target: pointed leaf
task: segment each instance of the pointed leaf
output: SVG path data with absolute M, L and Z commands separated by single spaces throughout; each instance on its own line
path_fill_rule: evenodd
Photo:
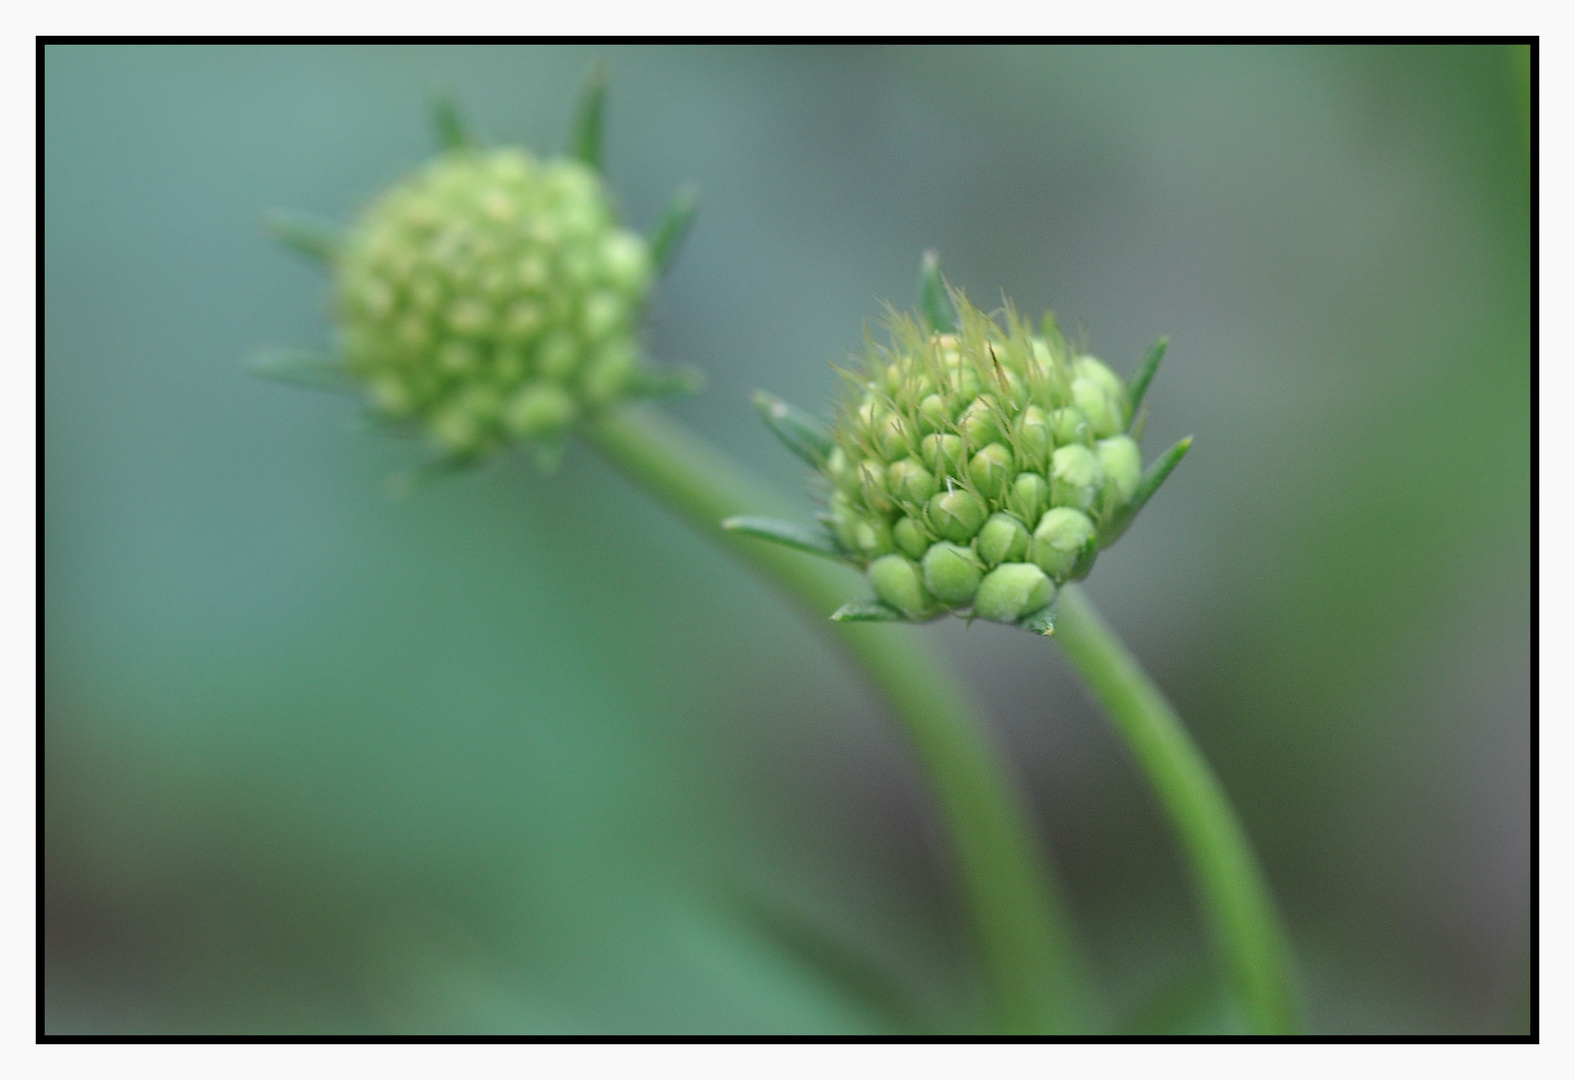
M 832 621 L 841 622 L 904 622 L 909 621 L 900 612 L 878 601 L 851 601 L 838 608 L 830 617 Z
M 790 521 L 760 516 L 735 516 L 721 521 L 721 526 L 725 531 L 738 533 L 773 542 L 815 555 L 841 560 L 844 556 L 824 531 Z
M 652 262 L 658 272 L 665 270 L 685 238 L 698 210 L 699 195 L 696 187 L 687 184 L 680 187 L 671 197 L 649 239 Z
M 817 469 L 823 468 L 834 447 L 831 437 L 817 420 L 774 396 L 758 389 L 753 396 L 754 403 L 767 425 L 792 452 Z
M 658 365 L 646 363 L 637 369 L 628 388 L 629 394 L 634 397 L 651 398 L 667 398 L 683 396 L 699 392 L 706 385 L 706 377 L 700 369 L 685 365 Z
M 440 150 L 450 152 L 461 150 L 471 146 L 473 142 L 457 103 L 450 95 L 440 95 L 433 100 L 431 110 L 434 136 Z
M 1130 500 L 1111 515 L 1100 527 L 1101 547 L 1107 547 L 1114 543 L 1125 531 L 1137 514 L 1186 455 L 1193 440 L 1189 435 L 1164 452 L 1149 468 L 1140 480 Z
M 363 390 L 360 383 L 337 356 L 323 351 L 288 348 L 271 348 L 257 351 L 245 362 L 246 369 L 254 375 L 295 386 L 359 395 Z
M 1040 611 L 1021 619 L 1018 625 L 1035 633 L 1045 636 L 1050 636 L 1054 634 L 1056 615 L 1056 609 L 1053 603 Z
M 607 82 L 605 65 L 597 64 L 591 70 L 587 77 L 576 113 L 567 151 L 570 156 L 599 171 L 602 160 L 602 128 Z
M 265 218 L 264 227 L 268 235 L 283 246 L 325 264 L 331 262 L 343 245 L 345 231 L 340 225 L 304 214 L 287 211 L 273 211 Z
M 939 255 L 935 250 L 929 250 L 922 255 L 918 281 L 918 300 L 919 308 L 932 331 L 946 333 L 955 332 L 957 323 L 955 309 L 947 293 L 946 285 L 941 273 Z
M 1128 385 L 1130 414 L 1135 420 L 1147 390 L 1154 376 L 1168 346 L 1168 337 L 1162 335 L 1150 348 L 1141 364 L 1130 380 Z

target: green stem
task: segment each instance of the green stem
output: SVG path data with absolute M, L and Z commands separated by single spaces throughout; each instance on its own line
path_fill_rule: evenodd
M 1107 712 L 1156 791 L 1185 846 L 1215 943 L 1254 1033 L 1287 1034 L 1298 1029 L 1290 969 L 1290 951 L 1269 890 L 1246 835 L 1221 786 L 1172 707 L 1078 587 L 1068 585 L 1060 594 L 1055 636 Z
M 631 478 L 707 536 L 760 571 L 844 642 L 887 698 L 934 789 L 958 865 L 990 985 L 999 1029 L 1019 1033 L 1062 1033 L 1088 1030 L 1088 984 L 1049 862 L 1034 839 L 1022 801 L 986 731 L 982 715 L 946 674 L 943 662 L 912 633 L 891 627 L 830 623 L 826 616 L 850 596 L 851 579 L 835 566 L 766 542 L 721 530 L 719 522 L 735 514 L 782 513 L 781 501 L 759 482 L 654 410 L 628 409 L 601 418 L 589 431 L 590 440 Z

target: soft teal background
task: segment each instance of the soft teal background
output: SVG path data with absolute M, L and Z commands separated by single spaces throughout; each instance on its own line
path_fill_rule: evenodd
M 973 297 L 1055 309 L 1122 371 L 1162 332 L 1173 344 L 1151 398 L 1148 453 L 1195 432 L 1194 453 L 1090 582 L 1090 590 L 1178 704 L 1240 808 L 1288 913 L 1314 1031 L 1486 1032 L 1524 1029 L 1530 855 L 1529 200 L 1519 70 L 1504 47 L 540 48 L 51 46 L 45 50 L 45 1026 L 49 1032 L 840 1032 L 962 1030 L 973 1019 L 978 983 L 923 786 L 877 703 L 815 629 L 578 446 L 550 478 L 514 458 L 394 502 L 383 481 L 417 454 L 359 428 L 353 404 L 250 379 L 241 362 L 257 345 L 325 340 L 323 280 L 260 236 L 270 206 L 344 217 L 429 152 L 426 101 L 452 90 L 488 137 L 558 147 L 581 76 L 600 57 L 612 70 L 607 169 L 633 223 L 648 225 L 678 181 L 700 184 L 704 210 L 653 312 L 650 351 L 707 370 L 711 388 L 672 412 L 788 491 L 803 478 L 746 405 L 756 385 L 817 408 L 884 298 L 907 304 L 919 251 L 933 245 Z M 1068 879 L 1113 1012 L 1143 1031 L 1213 1030 L 1221 1016 L 1181 864 L 1145 787 L 1053 648 L 1026 634 L 957 622 L 908 632 L 940 638 L 990 709 Z

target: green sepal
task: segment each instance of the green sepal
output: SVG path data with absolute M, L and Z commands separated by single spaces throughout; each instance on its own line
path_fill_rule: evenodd
M 1043 636 L 1050 636 L 1054 634 L 1056 618 L 1056 606 L 1053 602 L 1045 608 L 1020 620 L 1017 625 Z
M 457 103 L 452 96 L 445 94 L 435 97 L 431 106 L 431 119 L 434 137 L 439 149 L 444 152 L 459 151 L 475 145 Z
M 940 260 L 937 251 L 929 250 L 922 255 L 918 279 L 918 306 L 932 332 L 951 333 L 957 329 L 957 317 L 940 269 Z
M 1144 505 L 1159 488 L 1189 451 L 1193 437 L 1187 436 L 1160 455 L 1144 474 L 1136 487 L 1130 500 L 1110 514 L 1100 525 L 1100 548 L 1111 546 L 1121 536 Z
M 668 202 L 648 241 L 652 265 L 658 273 L 662 272 L 676 254 L 687 234 L 699 207 L 699 190 L 692 185 L 685 184 L 678 188 Z
M 251 374 L 289 385 L 333 392 L 360 395 L 364 389 L 339 357 L 325 351 L 291 348 L 270 348 L 256 351 L 244 364 Z
M 701 391 L 706 386 L 706 376 L 700 369 L 685 365 L 658 365 L 647 363 L 637 368 L 631 377 L 626 392 L 632 397 L 659 399 L 686 396 Z
M 291 211 L 274 211 L 265 216 L 264 229 L 271 238 L 286 248 L 325 264 L 332 262 L 344 244 L 345 231 L 342 226 L 310 215 Z
M 1128 383 L 1129 415 L 1135 422 L 1144 397 L 1168 346 L 1168 337 L 1162 335 L 1150 348 L 1139 366 Z
M 591 70 L 584 85 L 576 112 L 567 151 L 569 155 L 593 169 L 600 171 L 602 159 L 602 141 L 603 119 L 607 85 L 606 67 L 598 63 Z
M 833 442 L 823 425 L 812 417 L 768 393 L 756 390 L 752 400 L 767 425 L 791 451 L 816 469 L 823 469 L 834 448 Z
M 851 601 L 842 605 L 830 617 L 831 621 L 840 622 L 905 622 L 909 621 L 904 615 L 892 608 L 876 600 Z
M 776 543 L 815 555 L 845 561 L 847 557 L 825 532 L 797 523 L 769 517 L 744 515 L 727 518 L 720 523 L 724 531 L 737 533 Z

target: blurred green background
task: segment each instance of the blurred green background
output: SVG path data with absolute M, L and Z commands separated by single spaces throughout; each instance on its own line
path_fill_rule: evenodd
M 1195 432 L 1194 453 L 1090 581 L 1090 591 L 1178 705 L 1235 799 L 1285 906 L 1313 1031 L 1435 1033 L 1525 1030 L 1530 864 L 1530 218 L 1522 88 L 1506 47 L 53 47 L 45 49 L 45 703 L 44 1020 L 47 1032 L 853 1032 L 962 1030 L 975 1021 L 979 980 L 924 786 L 875 698 L 817 630 L 578 446 L 549 478 L 515 455 L 395 502 L 383 481 L 419 454 L 361 429 L 352 402 L 255 381 L 241 367 L 254 347 L 326 340 L 324 280 L 260 235 L 268 207 L 345 217 L 429 153 L 428 100 L 452 91 L 486 137 L 556 150 L 585 70 L 609 62 L 608 172 L 633 223 L 648 227 L 678 181 L 698 182 L 704 209 L 652 313 L 651 354 L 706 369 L 711 387 L 671 411 L 790 492 L 804 479 L 746 404 L 754 386 L 821 409 L 883 298 L 907 305 L 920 250 L 931 245 L 974 298 L 1055 310 L 1123 372 L 1161 332 L 1173 343 L 1153 392 L 1148 453 Z M 1066 876 L 1113 1015 L 1143 1031 L 1209 1030 L 1226 1023 L 1176 846 L 1139 777 L 1053 647 L 1022 632 L 955 621 L 909 632 L 940 639 L 991 712 Z

